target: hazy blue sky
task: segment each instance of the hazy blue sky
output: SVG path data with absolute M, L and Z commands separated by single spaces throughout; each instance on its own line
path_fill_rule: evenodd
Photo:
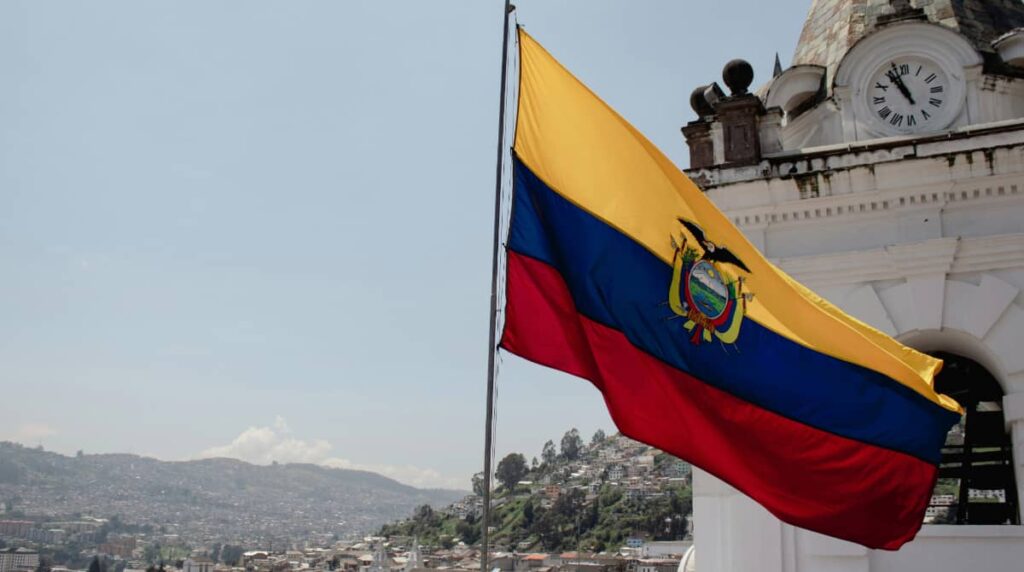
M 258 462 L 305 461 L 378 470 L 414 485 L 465 487 L 481 463 L 501 1 L 77 1 L 5 0 L 0 9 L 0 437 L 63 452 L 131 452 L 175 460 L 222 453 Z M 777 50 L 788 64 L 810 1 L 671 1 L 521 0 L 519 21 L 559 59 L 683 167 L 687 159 L 679 127 L 693 118 L 687 100 L 693 87 L 719 78 L 722 64 L 737 56 L 753 62 L 759 83 L 767 78 Z M 500 380 L 498 450 L 537 455 L 543 442 L 576 425 L 588 437 L 597 427 L 613 430 L 598 393 L 586 383 L 504 355 Z

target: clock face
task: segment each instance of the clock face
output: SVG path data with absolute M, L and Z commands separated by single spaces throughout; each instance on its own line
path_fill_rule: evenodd
M 950 111 L 949 91 L 950 83 L 946 74 L 935 64 L 925 59 L 916 57 L 898 57 L 885 62 L 872 77 L 866 93 L 869 107 L 876 121 L 880 122 L 889 131 L 899 133 L 913 133 L 944 128 Z

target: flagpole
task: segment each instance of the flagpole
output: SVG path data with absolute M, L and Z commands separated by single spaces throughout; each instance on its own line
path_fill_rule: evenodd
M 497 156 L 496 168 L 492 255 L 492 276 L 490 302 L 490 314 L 488 348 L 488 367 L 485 426 L 484 489 L 482 528 L 482 543 L 481 572 L 487 572 L 489 568 L 489 538 L 493 435 L 493 418 L 496 341 L 500 240 L 500 227 L 502 188 L 502 177 L 505 152 L 504 146 L 507 81 L 507 70 L 509 55 L 509 38 L 510 18 L 514 8 L 510 0 L 504 0 L 502 55 L 499 110 Z

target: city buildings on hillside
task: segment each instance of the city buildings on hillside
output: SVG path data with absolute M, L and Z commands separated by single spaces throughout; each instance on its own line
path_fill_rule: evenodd
M 8 548 L 4 549 L 0 549 L 0 572 L 34 572 L 39 564 L 39 554 L 37 551 L 25 548 Z

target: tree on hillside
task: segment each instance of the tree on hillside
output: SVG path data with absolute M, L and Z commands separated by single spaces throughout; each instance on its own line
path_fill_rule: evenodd
M 232 545 L 226 545 L 222 547 L 220 554 L 220 559 L 226 564 L 234 566 L 240 564 L 240 561 L 244 552 L 244 548 L 242 546 Z
M 575 519 L 578 511 L 580 511 L 585 501 L 585 494 L 578 488 L 569 489 L 565 494 L 560 495 L 554 503 L 550 512 L 557 514 L 563 517 L 568 521 Z
M 428 504 L 424 504 L 416 507 L 413 517 L 414 522 L 429 523 L 435 520 L 435 513 L 432 507 Z
M 475 473 L 472 477 L 472 490 L 475 495 L 480 496 L 484 496 L 485 491 L 483 473 L 479 472 L 480 473 Z
M 576 428 L 572 428 L 563 435 L 561 442 L 561 456 L 570 462 L 578 459 L 583 446 L 583 443 L 578 431 Z
M 535 514 L 535 510 L 532 496 L 525 501 L 522 512 L 523 518 L 523 526 L 528 529 L 533 523 Z
M 557 452 L 554 445 L 553 441 L 549 440 L 544 444 L 541 457 L 544 464 L 547 465 L 554 463 L 557 458 Z
M 481 527 L 471 516 L 465 520 L 460 520 L 456 525 L 456 533 L 463 542 L 468 545 L 472 545 L 478 542 L 481 536 Z
M 605 441 L 607 437 L 605 433 L 602 429 L 598 429 L 593 435 L 591 441 L 591 445 L 597 445 Z
M 88 568 L 88 572 L 102 572 L 102 568 L 98 556 L 94 556 L 94 557 Z
M 535 471 L 539 468 L 539 463 L 537 458 L 536 456 L 532 458 L 531 465 L 531 471 Z
M 156 542 L 151 542 L 145 546 L 143 554 L 143 559 L 150 564 L 155 564 L 161 557 L 161 545 Z
M 513 491 L 517 483 L 521 480 L 528 474 L 529 470 L 526 464 L 525 457 L 519 453 L 510 453 L 499 462 L 496 473 L 497 478 L 508 491 Z

